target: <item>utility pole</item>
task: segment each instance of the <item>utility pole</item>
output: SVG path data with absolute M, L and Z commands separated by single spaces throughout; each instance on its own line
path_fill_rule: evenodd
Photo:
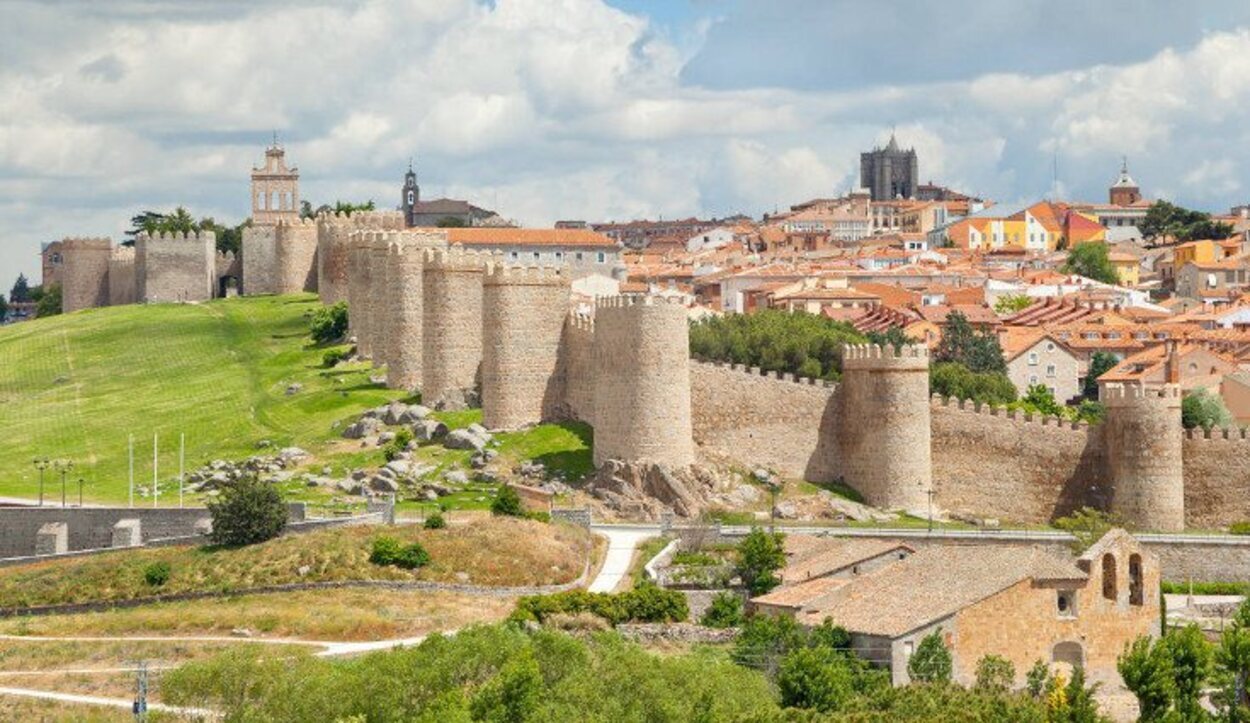
M 62 498 L 62 508 L 66 507 L 67 503 L 66 494 L 66 476 L 74 467 L 72 460 L 58 459 L 53 462 L 53 467 L 60 472 L 61 476 Z
M 83 492 L 84 478 L 80 475 L 77 480 L 78 484 L 78 507 L 81 508 L 83 507 Z
M 935 492 L 931 486 L 926 491 L 928 502 L 928 533 L 931 534 L 933 530 L 933 500 Z
M 184 474 L 185 452 L 185 433 L 180 433 L 179 473 L 179 507 L 183 508 L 184 492 Z
M 42 507 L 44 503 L 44 475 L 45 471 L 50 464 L 49 460 L 45 457 L 38 457 L 33 460 L 33 465 L 39 470 L 39 506 Z
M 135 481 L 134 474 L 134 434 L 129 434 L 128 439 L 129 478 L 129 507 L 134 508 L 134 485 Z
M 136 693 L 133 705 L 133 711 L 136 721 L 142 722 L 147 720 L 147 695 L 148 691 L 147 664 L 145 660 L 139 660 L 136 672 Z

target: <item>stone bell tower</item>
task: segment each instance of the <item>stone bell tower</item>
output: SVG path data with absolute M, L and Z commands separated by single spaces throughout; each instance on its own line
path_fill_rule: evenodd
M 298 184 L 298 168 L 288 168 L 285 163 L 285 149 L 279 144 L 275 133 L 272 145 L 265 150 L 265 166 L 253 169 L 251 174 L 252 218 L 254 225 L 269 226 L 276 225 L 280 220 L 295 221 L 299 219 L 300 204 Z

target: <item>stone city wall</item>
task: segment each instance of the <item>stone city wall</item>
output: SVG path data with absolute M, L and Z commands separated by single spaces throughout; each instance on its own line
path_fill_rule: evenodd
M 764 375 L 758 368 L 696 361 L 690 364 L 693 438 L 701 453 L 707 456 L 770 469 L 786 477 L 823 481 L 834 480 L 834 453 L 831 436 L 821 431 L 833 422 L 835 385 L 829 382 L 773 373 Z
M 181 233 L 173 234 L 139 234 L 135 245 L 137 289 L 137 300 L 147 303 L 204 301 L 213 298 L 216 279 L 215 234 L 211 232 Z
M 596 371 L 594 352 L 595 317 L 570 312 L 566 319 L 557 372 L 562 393 L 563 405 L 556 417 L 560 419 L 575 419 L 594 426 L 595 414 Z
M 35 554 L 37 533 L 42 526 L 49 523 L 62 523 L 66 525 L 68 536 L 68 551 L 107 548 L 112 545 L 114 528 L 121 520 L 139 519 L 141 537 L 145 541 L 164 538 L 192 536 L 201 531 L 196 525 L 211 519 L 205 508 L 93 508 L 15 507 L 0 509 L 0 558 L 21 557 Z
M 311 219 L 299 218 L 279 221 L 275 228 L 275 267 L 271 276 L 273 280 L 273 293 L 282 294 L 290 294 L 317 290 L 316 254 L 318 245 L 316 222 Z
M 243 228 L 241 247 L 242 257 L 242 293 L 247 295 L 272 294 L 276 287 L 276 232 L 274 226 L 252 226 Z
M 1157 390 L 1139 385 L 1106 384 L 1101 395 L 1107 414 L 1103 425 L 1112 496 L 1110 508 L 1127 520 L 1133 520 L 1146 529 L 1179 532 L 1185 525 L 1182 440 L 1181 391 L 1178 385 L 1168 384 Z
M 135 251 L 133 247 L 117 247 L 112 250 L 109 260 L 108 281 L 109 292 L 108 305 L 113 306 L 136 303 L 136 296 L 137 288 Z
M 1241 521 L 1250 521 L 1250 431 L 1243 429 L 1216 429 L 1209 432 L 1199 429 L 1188 431 L 1182 443 L 1186 525 L 1191 528 L 1211 529 Z
M 931 404 L 934 504 L 944 512 L 990 517 L 1013 522 L 1044 522 L 1087 505 L 1101 507 L 1105 505 L 1108 478 L 1105 471 L 1101 426 L 1075 423 L 935 396 Z
M 62 241 L 63 273 L 62 306 L 65 313 L 108 305 L 110 296 L 109 281 L 109 264 L 112 251 L 112 241 L 107 238 L 67 238 Z

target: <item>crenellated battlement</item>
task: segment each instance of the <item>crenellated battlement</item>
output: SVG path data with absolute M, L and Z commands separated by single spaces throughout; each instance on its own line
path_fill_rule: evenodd
M 111 249 L 110 261 L 116 263 L 133 263 L 135 259 L 135 247 L 119 246 Z
M 72 237 L 63 239 L 61 243 L 63 249 L 85 250 L 85 249 L 100 250 L 107 250 L 113 248 L 113 243 L 110 237 Z
M 435 271 L 481 272 L 485 273 L 501 260 L 502 255 L 485 251 L 468 250 L 458 245 L 444 248 L 432 247 L 423 248 L 422 252 L 426 268 Z
M 593 334 L 595 329 L 595 321 L 593 316 L 570 311 L 566 320 L 566 324 L 569 329 L 582 333 Z
M 1221 441 L 1250 442 L 1250 428 L 1244 427 L 1226 427 L 1206 429 L 1199 427 L 1185 430 L 1185 439 L 1195 441 Z
M 1183 395 L 1180 387 L 1175 384 L 1167 384 L 1155 386 L 1150 386 L 1137 383 L 1105 383 L 1099 400 L 1108 405 L 1121 405 L 1162 400 L 1171 403 L 1179 404 Z
M 487 272 L 484 280 L 487 285 L 548 285 L 552 286 L 567 285 L 570 281 L 568 268 L 564 266 L 519 266 L 500 263 L 493 265 Z
M 843 370 L 862 370 L 927 371 L 929 366 L 929 349 L 922 345 L 905 345 L 896 349 L 893 345 L 856 344 L 843 346 L 842 364 Z
M 297 218 L 284 218 L 277 220 L 275 225 L 280 228 L 305 228 L 312 229 L 317 226 L 317 219 L 299 217 Z
M 627 294 L 614 296 L 602 296 L 595 299 L 595 309 L 605 309 L 624 308 L 638 306 L 662 306 L 667 307 L 674 306 L 684 308 L 682 300 L 678 297 L 668 297 L 646 294 Z
M 969 400 L 961 400 L 955 397 L 949 397 L 939 394 L 931 394 L 931 407 L 955 410 L 964 413 L 995 417 L 1057 430 L 1074 430 L 1084 432 L 1099 425 L 1092 425 L 1084 420 L 1070 421 L 1051 415 L 1041 415 L 1021 410 L 1017 410 Z
M 722 369 L 752 377 L 804 386 L 817 386 L 835 390 L 838 386 L 837 382 L 775 371 L 766 371 L 754 366 L 693 358 L 692 363 L 712 368 Z
M 216 237 L 215 233 L 211 231 L 200 231 L 188 233 L 180 231 L 176 232 L 151 234 L 144 232 L 139 234 L 138 240 L 147 243 L 180 243 L 184 242 L 215 243 Z

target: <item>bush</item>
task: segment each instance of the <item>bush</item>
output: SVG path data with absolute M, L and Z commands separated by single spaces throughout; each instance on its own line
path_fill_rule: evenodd
M 206 504 L 212 519 L 212 529 L 208 538 L 215 544 L 229 546 L 242 546 L 266 541 L 280 535 L 288 522 L 288 509 L 279 492 L 273 485 L 261 481 L 252 473 L 222 487 L 222 495 Z
M 426 517 L 423 523 L 423 527 L 426 529 L 444 529 L 447 525 L 446 520 L 440 511 L 435 511 Z
M 1188 594 L 1192 588 L 1193 595 L 1250 595 L 1250 583 L 1213 581 L 1199 582 L 1179 582 L 1163 581 L 1161 585 L 1161 591 L 1166 594 Z
M 511 485 L 504 485 L 499 490 L 490 508 L 493 515 L 501 516 L 524 517 L 525 511 L 518 493 Z
M 383 536 L 374 539 L 369 560 L 374 564 L 382 566 L 394 566 L 402 569 L 413 570 L 429 564 L 430 560 L 429 554 L 419 543 L 415 542 L 405 545 L 395 538 L 387 536 Z
M 723 591 L 715 595 L 700 620 L 701 625 L 713 628 L 731 628 L 740 626 L 743 621 L 743 604 L 741 599 L 738 595 L 728 591 Z
M 1013 687 L 1015 679 L 1015 667 L 1009 660 L 997 655 L 986 655 L 979 660 L 977 665 L 975 685 L 976 689 L 992 693 L 1004 693 Z
M 389 462 L 395 460 L 413 439 L 413 432 L 407 428 L 400 428 L 395 434 L 394 439 L 384 445 L 382 450 L 384 458 Z
M 1123 520 L 1116 514 L 1111 514 L 1089 507 L 1084 507 L 1068 516 L 1061 517 L 1053 521 L 1054 527 L 1074 535 L 1075 541 L 1072 545 L 1074 552 L 1080 554 L 1094 544 L 1113 528 L 1124 526 Z
M 996 406 L 1003 406 L 1015 401 L 1017 392 L 1013 384 L 1006 374 L 999 372 L 973 372 L 963 365 L 955 362 L 934 363 L 930 370 L 930 386 L 933 393 L 962 400 L 968 400 Z
M 166 562 L 160 561 L 149 564 L 145 567 L 143 573 L 145 582 L 150 586 L 155 587 L 161 587 L 169 580 L 171 572 L 170 565 Z
M 335 366 L 347 358 L 350 354 L 349 350 L 345 349 L 330 349 L 323 354 L 322 361 L 324 367 L 331 368 Z
M 336 343 L 342 340 L 348 331 L 348 310 L 346 302 L 338 302 L 332 306 L 319 308 L 313 314 L 310 324 L 310 334 L 314 342 L 320 344 Z
M 943 640 L 940 631 L 934 631 L 922 639 L 908 663 L 908 674 L 913 681 L 930 683 L 949 682 L 952 674 L 952 657 Z
M 1234 535 L 1250 535 L 1250 521 L 1241 521 L 1229 525 L 1228 532 Z
M 679 592 L 660 588 L 650 583 L 645 583 L 631 590 L 620 594 L 592 593 L 582 590 L 574 590 L 546 595 L 526 596 L 519 599 L 510 619 L 517 621 L 531 621 L 544 622 L 549 616 L 591 613 L 607 620 L 614 625 L 627 622 L 678 622 L 686 620 L 689 614 L 685 596 Z
M 528 511 L 524 513 L 525 520 L 527 519 L 543 523 L 550 523 L 551 519 L 550 513 L 545 511 Z
M 753 595 L 761 595 L 775 588 L 781 582 L 775 573 L 785 565 L 784 538 L 783 533 L 768 533 L 759 528 L 753 528 L 738 546 L 739 560 L 738 571 L 741 578 Z
M 1182 424 L 1187 429 L 1203 428 L 1207 430 L 1217 427 L 1226 427 L 1232 425 L 1232 416 L 1219 395 L 1211 393 L 1203 388 L 1197 388 L 1182 399 Z
M 806 633 L 798 623 L 788 616 L 776 616 L 757 614 L 747 619 L 735 640 L 734 645 L 730 653 L 732 659 L 741 665 L 761 670 L 771 675 L 775 673 L 782 659 L 791 652 L 806 646 Z
M 855 694 L 852 671 L 847 659 L 843 654 L 825 647 L 817 647 L 798 650 L 786 656 L 782 661 L 778 671 L 777 680 L 782 706 L 813 709 L 823 712 L 832 712 L 838 710 Z

